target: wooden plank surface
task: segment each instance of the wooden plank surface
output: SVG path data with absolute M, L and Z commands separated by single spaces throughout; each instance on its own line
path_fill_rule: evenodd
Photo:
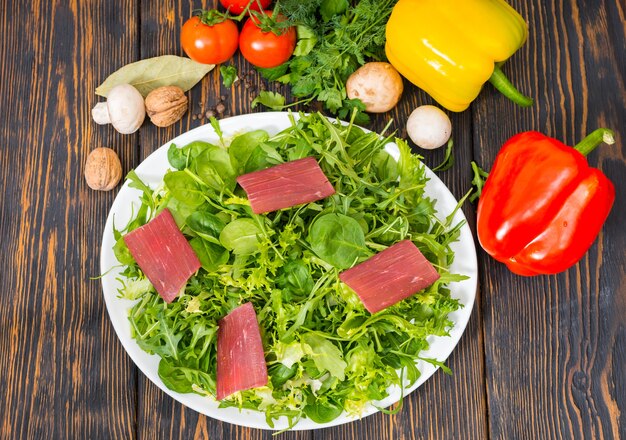
M 116 338 L 105 311 L 100 282 L 88 279 L 99 275 L 99 245 L 106 216 L 115 194 L 94 193 L 87 188 L 83 176 L 83 164 L 88 153 L 97 146 L 109 146 L 119 153 L 127 171 L 136 160 L 137 136 L 122 137 L 111 130 L 101 129 L 92 122 L 89 111 L 97 99 L 92 91 L 111 67 L 102 63 L 104 59 L 122 64 L 137 59 L 137 4 L 123 0 L 114 3 L 50 1 L 29 3 L 1 0 L 0 4 L 1 54 L 0 80 L 2 124 L 0 128 L 2 196 L 1 220 L 3 305 L 0 309 L 0 439 L 130 438 L 134 436 L 135 426 L 137 371 Z
M 609 1 L 564 1 L 530 2 L 517 0 L 510 3 L 530 22 L 529 41 L 504 69 L 522 90 L 533 92 L 537 104 L 526 110 L 513 105 L 488 88 L 473 106 L 475 137 L 474 151 L 477 162 L 489 169 L 499 145 L 518 131 L 534 129 L 573 145 L 597 127 L 610 127 L 618 132 L 617 145 L 602 146 L 588 156 L 590 164 L 603 170 L 616 186 L 616 204 L 597 241 L 578 265 L 559 275 L 528 278 L 515 276 L 480 251 L 479 255 L 481 272 L 490 435 L 492 439 L 603 438 L 626 438 L 626 393 L 625 385 L 626 343 L 626 245 L 624 197 L 626 193 L 626 119 L 624 3 Z
M 124 136 L 92 122 L 89 111 L 98 99 L 92 91 L 110 73 L 126 63 L 151 56 L 181 53 L 178 30 L 193 9 L 217 3 L 210 1 L 68 0 L 24 2 L 0 0 L 0 128 L 2 207 L 0 212 L 1 254 L 4 306 L 0 308 L 0 433 L 1 439 L 93 439 L 126 438 L 270 439 L 271 432 L 238 427 L 210 419 L 180 405 L 147 380 L 126 355 L 108 320 L 98 280 L 100 243 L 106 217 L 116 192 L 96 193 L 88 189 L 82 176 L 85 157 L 96 146 L 110 146 L 120 154 L 125 173 L 171 138 L 208 121 L 192 117 L 224 102 L 227 116 L 252 112 L 250 102 L 263 82 L 253 70 L 249 76 L 253 87 L 223 88 L 216 69 L 188 94 L 192 110 L 179 122 L 163 130 L 146 123 L 136 135 Z M 448 361 L 454 376 L 438 372 L 405 400 L 405 408 L 396 416 L 377 414 L 347 425 L 317 431 L 284 433 L 285 439 L 460 439 L 626 438 L 626 233 L 624 228 L 626 183 L 625 5 L 621 0 L 572 1 L 511 0 L 511 4 L 531 23 L 529 41 L 504 68 L 521 90 L 534 94 L 538 103 L 528 110 L 513 106 L 487 85 L 469 111 L 452 115 L 457 165 L 440 176 L 458 198 L 469 189 L 471 159 L 488 169 L 500 145 L 515 132 L 536 129 L 572 145 L 600 124 L 618 131 L 618 144 L 592 152 L 590 163 L 601 168 L 616 184 L 617 202 L 596 244 L 579 265 L 555 277 L 517 278 L 479 250 L 480 287 L 468 329 Z M 432 100 L 406 82 L 406 91 L 397 109 L 374 118 L 370 128 L 378 131 L 393 117 L 393 128 L 405 137 L 404 124 L 412 108 Z M 439 164 L 444 151 L 422 152 L 428 165 Z M 233 61 L 244 74 L 252 69 L 239 55 Z M 464 209 L 473 230 L 475 209 L 467 203 Z M 270 84 L 269 89 L 288 92 L 283 86 Z

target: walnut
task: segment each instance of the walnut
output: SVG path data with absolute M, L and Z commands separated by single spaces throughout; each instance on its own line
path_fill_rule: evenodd
M 108 191 L 114 188 L 120 180 L 122 175 L 122 167 L 118 156 L 113 149 L 100 147 L 95 149 L 88 155 L 85 166 L 85 178 L 89 187 L 95 190 Z
M 178 121 L 184 114 L 187 110 L 188 104 L 188 100 L 182 89 L 176 86 L 164 86 L 156 89 L 149 93 L 145 100 L 145 104 L 146 110 L 153 124 L 160 127 L 166 127 Z

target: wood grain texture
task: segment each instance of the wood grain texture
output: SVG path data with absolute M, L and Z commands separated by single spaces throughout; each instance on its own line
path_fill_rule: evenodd
M 534 2 L 514 1 L 513 5 L 529 21 L 531 30 L 528 42 L 504 68 L 520 89 L 534 94 L 537 103 L 530 109 L 517 108 L 487 87 L 472 108 L 475 122 L 474 152 L 478 162 L 488 170 L 501 144 L 516 132 L 534 129 L 573 145 L 597 127 L 606 126 L 620 132 L 617 145 L 600 147 L 589 156 L 589 163 L 603 170 L 616 185 L 616 204 L 596 242 L 579 264 L 559 275 L 528 278 L 515 276 L 481 252 L 479 256 L 482 274 L 486 361 L 491 439 L 600 438 L 626 438 L 624 378 L 626 358 L 626 277 L 626 236 L 624 232 L 625 152 L 624 134 L 626 117 L 624 14 L 623 3 L 608 1 L 589 2 L 567 1 Z
M 79 438 L 124 438 L 133 435 L 135 424 L 135 387 L 137 372 L 115 337 L 104 308 L 100 283 L 89 279 L 100 274 L 98 244 L 114 194 L 93 193 L 86 185 L 82 173 L 87 154 L 97 146 L 110 146 L 118 152 L 127 166 L 135 160 L 136 136 L 118 137 L 113 131 L 96 127 L 91 120 L 89 110 L 95 101 L 93 90 L 109 67 L 102 65 L 101 59 L 115 59 L 122 63 L 136 59 L 136 28 L 132 19 L 138 14 L 135 2 L 121 1 L 106 6 L 103 2 L 53 1 L 30 4 L 3 0 L 0 4 L 2 66 L 0 70 L 2 121 L 0 132 L 2 155 L 1 169 L 3 197 L 1 223 L 4 304 L 0 311 L 0 437 L 10 439 Z M 107 34 L 94 34 L 91 29 L 110 29 Z
M 178 31 L 193 9 L 217 5 L 217 1 L 170 0 L 164 3 L 146 0 L 60 0 L 25 2 L 0 0 L 0 152 L 0 182 L 3 202 L 0 211 L 0 264 L 5 303 L 0 309 L 0 439 L 271 439 L 273 433 L 221 423 L 184 407 L 149 382 L 127 357 L 108 320 L 99 281 L 88 279 L 100 273 L 99 252 L 105 220 L 117 190 L 105 194 L 89 190 L 82 176 L 85 157 L 94 147 L 109 146 L 119 153 L 125 173 L 170 139 L 209 121 L 200 116 L 221 102 L 225 105 L 224 117 L 252 112 L 251 101 L 263 86 L 289 96 L 286 86 L 265 83 L 238 54 L 232 62 L 251 82 L 224 89 L 217 68 L 189 93 L 191 112 L 170 128 L 156 128 L 147 121 L 137 134 L 124 136 L 91 122 L 90 109 L 99 100 L 92 92 L 113 70 L 138 59 L 167 54 L 181 54 Z M 518 131 L 535 129 L 572 144 L 600 125 L 618 131 L 618 144 L 599 148 L 588 158 L 616 183 L 617 202 L 597 242 L 578 265 L 558 276 L 524 278 L 513 275 L 479 250 L 480 288 L 468 328 L 448 362 L 454 373 L 452 377 L 438 372 L 405 400 L 403 410 L 396 416 L 376 414 L 350 424 L 323 430 L 280 434 L 284 439 L 529 439 L 626 438 L 626 232 L 623 224 L 626 217 L 626 88 L 626 7 L 622 0 L 567 1 L 511 0 L 511 4 L 530 22 L 530 40 L 503 68 L 522 91 L 534 95 L 537 101 L 530 110 L 513 106 L 488 85 L 468 111 L 453 115 L 456 166 L 439 175 L 458 199 L 470 188 L 472 159 L 488 169 L 503 142 Z M 433 101 L 407 82 L 402 102 L 388 114 L 374 116 L 368 129 L 381 130 L 392 117 L 392 128 L 405 138 L 405 120 L 415 106 Z M 420 151 L 431 168 L 443 159 L 444 150 Z M 463 209 L 474 231 L 474 206 L 466 204 Z

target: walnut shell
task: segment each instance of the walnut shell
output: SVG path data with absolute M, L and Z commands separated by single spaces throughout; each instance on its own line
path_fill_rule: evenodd
M 108 191 L 114 188 L 119 182 L 122 176 L 122 167 L 118 156 L 115 151 L 109 148 L 100 147 L 95 149 L 88 155 L 85 166 L 85 178 L 89 187 L 95 190 Z
M 187 110 L 188 104 L 188 100 L 182 89 L 176 86 L 164 86 L 156 89 L 149 93 L 145 100 L 145 104 L 146 110 L 153 124 L 160 127 L 166 127 L 180 120 Z

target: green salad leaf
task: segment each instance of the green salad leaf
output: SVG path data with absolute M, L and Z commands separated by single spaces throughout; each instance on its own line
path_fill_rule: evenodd
M 385 49 L 385 25 L 389 18 L 397 0 L 361 0 L 357 2 L 351 2 L 347 0 L 280 0 L 280 11 L 290 25 L 296 26 L 298 41 L 292 57 L 282 65 L 268 69 L 258 69 L 266 80 L 288 84 L 295 101 L 285 105 L 285 98 L 272 92 L 262 92 L 253 102 L 253 107 L 260 103 L 274 110 L 281 110 L 297 104 L 308 104 L 315 99 L 327 110 L 342 119 L 349 119 L 353 113 L 357 112 L 356 123 L 365 124 L 369 122 L 369 116 L 364 112 L 365 106 L 361 100 L 348 98 L 346 83 L 351 74 L 368 61 L 386 61 Z
M 237 80 L 238 76 L 237 66 L 233 65 L 223 66 L 220 66 L 220 75 L 221 73 L 223 83 L 226 88 L 231 87 L 233 83 Z
M 400 160 L 393 159 L 385 149 L 390 139 L 366 132 L 352 124 L 332 123 L 320 114 L 302 115 L 288 128 L 273 136 L 261 129 L 237 135 L 226 148 L 198 141 L 179 147 L 174 145 L 167 151 L 172 170 L 165 173 L 163 186 L 154 190 L 143 184 L 134 172 L 128 176 L 135 188 L 142 190 L 141 205 L 124 230 L 115 230 L 115 254 L 124 266 L 121 278 L 120 297 L 135 301 L 129 313 L 132 336 L 143 350 L 161 356 L 158 372 L 166 387 L 179 392 L 215 396 L 217 321 L 244 302 L 251 302 L 257 312 L 270 380 L 267 386 L 239 392 L 220 402 L 221 407 L 233 406 L 263 411 L 271 427 L 277 418 L 286 416 L 291 426 L 304 416 L 320 423 L 332 421 L 342 413 L 359 414 L 367 404 L 387 398 L 390 385 L 406 388 L 421 376 L 416 364 L 420 359 L 445 368 L 438 360 L 421 357 L 431 335 L 446 336 L 452 324 L 448 314 L 463 306 L 449 294 L 448 284 L 467 278 L 447 270 L 455 257 L 449 245 L 458 239 L 461 224 L 452 224 L 452 215 L 443 221 L 436 218 L 435 202 L 424 195 L 427 178 L 419 157 L 412 153 L 407 143 L 396 138 Z M 397 242 L 411 239 L 442 275 L 435 284 L 373 315 L 366 311 L 356 294 L 339 280 L 339 273 Z M 150 285 L 123 244 L 122 234 L 146 223 L 164 207 L 168 207 L 203 265 L 173 302 L 167 305 Z M 314 156 L 337 193 L 323 200 L 262 215 L 254 215 L 243 190 L 234 183 L 238 175 L 307 156 Z
M 259 103 L 273 110 L 282 110 L 285 105 L 285 97 L 277 92 L 267 91 L 261 91 L 259 95 L 252 101 L 251 106 L 254 109 Z
M 309 230 L 308 240 L 315 254 L 330 264 L 340 269 L 346 269 L 351 267 L 359 260 L 370 255 L 366 246 L 364 233 L 361 227 L 357 221 L 351 217 L 342 214 L 334 213 L 330 213 L 322 216 L 314 221 Z

